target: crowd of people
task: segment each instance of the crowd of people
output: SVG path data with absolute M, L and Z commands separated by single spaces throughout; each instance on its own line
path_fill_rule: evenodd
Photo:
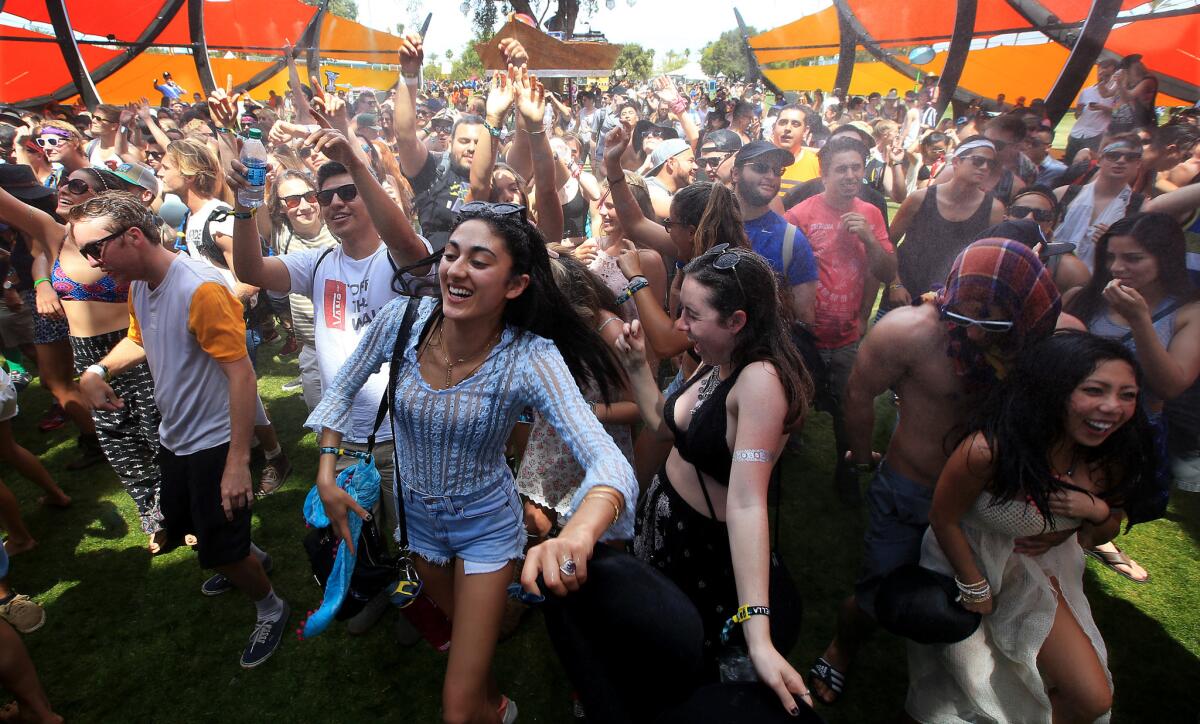
M 513 607 L 540 606 L 554 650 L 574 689 L 576 715 L 593 722 L 820 721 L 819 709 L 869 688 L 851 676 L 856 651 L 878 626 L 909 639 L 907 716 L 914 721 L 1092 721 L 1107 718 L 1114 696 L 1105 647 L 1082 587 L 1085 553 L 1124 578 L 1146 584 L 1152 574 L 1112 542 L 1164 514 L 1172 490 L 1200 492 L 1200 257 L 1187 246 L 1200 236 L 1200 117 L 1193 108 L 1159 119 L 1154 79 L 1137 56 L 1098 64 L 1098 82 L 1081 93 L 1064 155 L 1042 101 L 970 103 L 961 116 L 938 116 L 937 84 L 852 98 L 838 89 L 768 99 L 756 84 L 564 85 L 555 93 L 530 71 L 525 47 L 501 41 L 507 68 L 471 83 L 422 82 L 422 40 L 405 36 L 393 89 L 349 91 L 302 82 L 288 47 L 290 92 L 258 101 L 228 88 L 192 97 L 167 74 L 151 83 L 162 102 L 0 111 L 0 222 L 5 302 L 0 308 L 0 459 L 45 490 L 44 505 L 72 503 L 40 461 L 12 438 L 19 394 L 34 373 L 55 401 L 38 427 L 78 429 L 77 469 L 108 462 L 136 507 L 149 554 L 193 545 L 209 597 L 239 590 L 256 608 L 241 666 L 260 666 L 280 648 L 292 609 L 271 583 L 272 557 L 251 540 L 251 503 L 286 484 L 292 467 L 258 391 L 257 350 L 279 336 L 321 454 L 307 517 L 328 522 L 323 542 L 375 567 L 380 540 L 393 575 L 343 603 L 347 629 L 364 632 L 394 604 L 402 606 L 396 636 L 409 646 L 422 638 L 448 652 L 440 705 L 444 722 L 514 722 L 518 710 L 491 676 L 495 647 Z M 813 410 L 832 415 L 831 485 L 841 503 L 868 512 L 859 579 L 836 612 L 809 611 L 809 624 L 833 635 L 809 671 L 791 664 L 804 588 L 778 553 L 778 528 L 800 530 L 774 510 L 781 458 L 796 448 Z M 57 721 L 18 635 L 41 627 L 46 612 L 8 586 L 9 562 L 37 544 L 13 494 L 1 482 L 0 679 L 30 720 Z M 879 397 L 893 404 L 897 418 L 885 451 L 872 448 Z M 264 190 L 241 151 L 261 138 L 268 154 Z

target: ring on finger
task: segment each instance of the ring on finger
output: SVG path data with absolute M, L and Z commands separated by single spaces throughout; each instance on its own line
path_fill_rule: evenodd
M 568 557 L 560 565 L 559 569 L 564 576 L 575 576 L 577 569 L 576 563 L 573 559 Z

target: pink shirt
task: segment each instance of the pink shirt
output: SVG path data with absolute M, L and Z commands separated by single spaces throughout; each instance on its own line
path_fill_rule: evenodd
M 815 332 L 818 348 L 835 349 L 852 343 L 860 339 L 859 317 L 864 289 L 864 281 L 868 273 L 867 256 L 863 242 L 857 235 L 844 230 L 840 222 L 844 212 L 833 208 L 826 201 L 823 193 L 809 198 L 788 211 L 785 216 L 787 221 L 800 228 L 808 238 L 818 265 L 818 279 L 815 316 Z M 879 209 L 856 197 L 850 210 L 865 217 L 881 247 L 890 254 L 893 250 Z

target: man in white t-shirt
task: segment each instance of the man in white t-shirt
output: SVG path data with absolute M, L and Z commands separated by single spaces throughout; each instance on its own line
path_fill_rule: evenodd
M 184 229 L 185 250 L 188 255 L 215 268 L 245 308 L 251 306 L 258 292 L 256 287 L 240 283 L 233 272 L 232 257 L 232 236 L 233 218 L 225 215 L 232 209 L 218 197 L 224 177 L 217 156 L 204 142 L 191 138 L 175 140 L 167 148 L 157 173 L 163 191 L 177 195 L 189 211 Z M 256 408 L 255 435 L 266 458 L 260 480 L 260 494 L 270 494 L 280 487 L 292 468 L 283 451 L 275 431 L 259 398 Z M 257 347 L 257 330 L 247 330 L 247 353 L 253 363 Z
M 341 243 L 327 249 L 308 249 L 264 259 L 253 221 L 241 220 L 242 208 L 233 229 L 233 261 L 241 278 L 272 292 L 301 294 L 312 299 L 314 314 L 314 336 L 322 387 L 327 389 L 353 351 L 378 310 L 413 284 L 426 276 L 427 268 L 418 269 L 419 275 L 397 273 L 400 267 L 407 267 L 431 254 L 430 243 L 418 235 L 403 212 L 389 197 L 368 166 L 339 131 L 323 128 L 305 141 L 311 146 L 320 144 L 325 155 L 332 159 L 318 170 L 318 201 L 327 228 Z M 387 366 L 370 378 L 356 396 L 351 412 L 351 424 L 343 439 L 343 449 L 364 452 L 387 384 Z M 381 501 L 391 529 L 395 527 L 391 430 L 387 420 L 381 425 L 374 454 L 381 477 Z M 340 457 L 338 471 L 355 463 L 354 457 Z
M 1117 66 L 1117 61 L 1110 58 L 1104 58 L 1097 63 L 1097 83 L 1082 90 L 1074 110 L 1076 121 L 1070 133 L 1063 161 L 1069 167 L 1077 153 L 1085 147 L 1096 151 L 1108 125 L 1116 102 L 1108 85 Z

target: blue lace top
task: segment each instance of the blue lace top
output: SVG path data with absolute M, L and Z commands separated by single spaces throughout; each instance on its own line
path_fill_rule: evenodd
M 404 352 L 405 366 L 399 371 L 394 409 L 397 461 L 396 472 L 399 483 L 426 495 L 465 495 L 491 486 L 516 485 L 504 457 L 505 444 L 523 409 L 530 405 L 548 419 L 584 469 L 586 476 L 572 499 L 571 510 L 575 510 L 591 486 L 609 485 L 624 495 L 625 509 L 602 538 L 623 539 L 632 538 L 634 509 L 638 488 L 631 466 L 593 414 L 554 343 L 542 337 L 507 327 L 483 364 L 474 374 L 448 390 L 434 390 L 421 378 L 416 357 L 421 331 L 427 324 L 438 300 L 424 297 L 414 301 L 421 306 Z M 370 375 L 384 367 L 390 358 L 409 297 L 399 297 L 382 308 L 366 330 L 357 347 L 336 375 L 335 380 L 305 423 L 320 434 L 321 429 L 348 430 L 353 397 Z

